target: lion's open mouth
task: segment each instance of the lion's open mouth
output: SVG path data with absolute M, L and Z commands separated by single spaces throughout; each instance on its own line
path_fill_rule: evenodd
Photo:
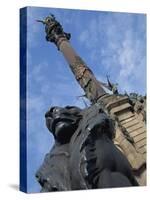
M 52 132 L 56 133 L 56 132 L 60 131 L 65 128 L 73 124 L 75 122 L 71 119 L 58 117 L 59 118 L 52 119 L 51 126 L 51 128 Z

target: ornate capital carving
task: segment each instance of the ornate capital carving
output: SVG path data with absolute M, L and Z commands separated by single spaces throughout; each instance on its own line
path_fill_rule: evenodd
M 54 15 L 49 15 L 51 16 L 47 16 L 44 21 L 40 20 L 36 20 L 39 22 L 41 22 L 45 25 L 46 39 L 47 41 L 52 42 L 59 48 L 60 43 L 65 40 L 69 40 L 71 38 L 71 34 L 69 33 L 64 32 L 64 31 L 60 23 L 55 19 Z

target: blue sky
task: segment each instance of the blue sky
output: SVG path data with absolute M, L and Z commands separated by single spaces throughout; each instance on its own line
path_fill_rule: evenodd
M 41 24 L 36 22 L 35 20 L 45 18 L 49 13 L 53 13 L 57 19 L 62 25 L 65 31 L 71 33 L 71 43 L 74 48 L 92 70 L 97 78 L 102 81 L 106 81 L 106 74 L 110 75 L 110 79 L 114 82 L 119 84 L 119 88 L 120 92 L 124 93 L 124 91 L 131 92 L 136 92 L 145 95 L 146 91 L 146 15 L 142 14 L 115 13 L 113 12 L 87 11 L 63 9 L 39 8 L 29 6 L 27 14 L 27 88 L 28 86 L 27 95 L 27 165 L 28 187 L 28 192 L 37 192 L 41 189 L 35 178 L 35 173 L 41 164 L 46 153 L 50 151 L 54 141 L 52 136 L 46 128 L 44 114 L 52 106 L 59 105 L 57 106 L 75 105 L 84 108 L 84 102 L 77 97 L 84 94 L 75 80 L 63 56 L 60 51 L 58 51 L 54 44 L 46 42 L 45 37 L 44 26 Z

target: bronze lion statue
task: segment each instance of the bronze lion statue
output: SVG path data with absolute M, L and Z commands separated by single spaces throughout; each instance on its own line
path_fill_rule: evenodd
M 43 163 L 38 171 L 37 170 L 36 176 L 42 188 L 42 191 L 57 191 L 74 190 L 98 188 L 126 187 L 131 186 L 139 186 L 133 175 L 129 162 L 119 149 L 115 146 L 112 140 L 115 135 L 115 126 L 113 120 L 109 118 L 103 108 L 97 103 L 87 108 L 82 110 L 79 108 L 74 106 L 58 107 L 52 107 L 45 115 L 47 129 L 54 135 L 55 143 L 51 151 L 46 156 Z

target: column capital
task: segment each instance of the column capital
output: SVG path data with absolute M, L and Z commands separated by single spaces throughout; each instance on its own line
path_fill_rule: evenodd
M 53 16 L 52 14 L 48 16 L 44 19 L 46 20 L 38 20 L 36 21 L 41 22 L 45 25 L 46 39 L 46 40 L 55 44 L 58 48 L 59 50 L 59 46 L 61 42 L 61 41 L 68 40 L 70 40 L 71 36 L 71 34 L 69 33 L 64 32 L 64 31 L 61 24 L 58 22 L 54 16 L 54 14 Z

